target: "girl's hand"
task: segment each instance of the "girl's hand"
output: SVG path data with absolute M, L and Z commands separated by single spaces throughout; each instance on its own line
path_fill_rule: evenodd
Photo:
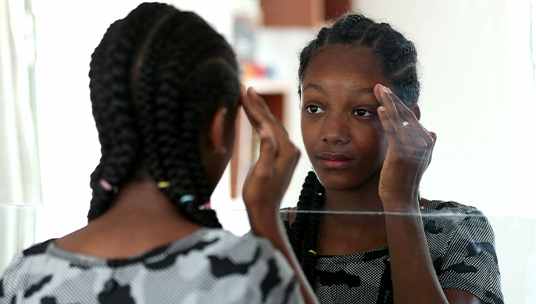
M 400 212 L 418 210 L 419 186 L 422 176 L 430 163 L 433 149 L 437 138 L 435 133 L 427 131 L 421 124 L 413 112 L 387 87 L 377 84 L 374 89 L 375 95 L 381 105 L 378 109 L 378 113 L 382 126 L 386 133 L 389 145 L 380 178 L 379 193 L 385 211 Z
M 301 153 L 290 140 L 286 131 L 276 118 L 272 114 L 264 101 L 251 87 L 247 91 L 242 85 L 241 102 L 250 122 L 261 138 L 260 153 L 258 160 L 248 175 L 243 188 L 243 199 L 247 208 L 253 232 L 258 228 L 256 224 L 261 224 L 269 215 L 279 217 L 280 202 L 288 186 Z

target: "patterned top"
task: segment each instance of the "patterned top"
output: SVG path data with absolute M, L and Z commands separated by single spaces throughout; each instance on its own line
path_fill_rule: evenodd
M 440 284 L 443 289 L 457 289 L 466 291 L 476 296 L 484 303 L 503 304 L 503 298 L 500 283 L 500 275 L 494 242 L 494 233 L 486 217 L 478 209 L 453 202 L 433 201 L 422 210 L 422 214 L 425 233 L 434 267 Z M 387 303 L 392 301 L 392 285 L 390 271 L 388 245 L 368 252 L 334 256 L 317 256 L 317 280 L 315 286 L 315 291 L 321 303 Z M 288 231 L 288 212 L 282 212 L 281 216 Z M 383 276 L 384 282 L 384 288 L 379 288 Z
M 54 239 L 31 247 L 16 255 L 6 270 L 0 284 L 0 304 L 19 303 L 166 303 L 303 303 L 298 282 L 294 273 L 280 252 L 274 249 L 268 241 L 251 235 L 239 237 L 221 229 L 203 228 L 188 236 L 170 244 L 127 259 L 108 260 L 66 251 L 55 246 Z

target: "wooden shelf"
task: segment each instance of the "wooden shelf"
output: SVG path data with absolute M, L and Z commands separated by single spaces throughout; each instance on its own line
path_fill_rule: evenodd
M 263 12 L 264 26 L 283 26 L 287 27 L 291 26 L 314 27 L 320 26 L 328 21 L 336 19 L 345 13 L 353 9 L 351 0 L 260 0 L 260 5 Z

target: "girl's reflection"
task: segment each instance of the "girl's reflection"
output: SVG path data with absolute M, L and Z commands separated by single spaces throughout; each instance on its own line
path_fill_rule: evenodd
M 419 123 L 420 111 L 417 103 L 420 89 L 417 73 L 417 55 L 414 45 L 386 23 L 376 23 L 361 15 L 350 14 L 340 19 L 330 28 L 324 28 L 301 52 L 299 74 L 301 104 L 301 126 L 305 148 L 314 169 L 306 179 L 295 212 L 283 213 L 289 237 L 306 273 L 322 303 L 444 303 L 448 301 L 459 303 L 502 303 L 499 271 L 494 246 L 494 237 L 491 225 L 478 209 L 454 202 L 430 201 L 419 196 L 420 180 L 430 162 L 436 136 Z M 328 210 L 325 214 L 313 211 Z

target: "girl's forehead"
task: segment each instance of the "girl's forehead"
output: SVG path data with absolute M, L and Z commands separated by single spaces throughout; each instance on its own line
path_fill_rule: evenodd
M 345 84 L 355 88 L 356 86 L 365 88 L 372 87 L 377 83 L 387 84 L 387 79 L 383 76 L 381 64 L 379 60 L 369 48 L 352 45 L 334 45 L 326 47 L 318 52 L 310 61 L 305 71 L 301 86 L 304 88 L 311 85 L 328 86 L 334 85 L 341 86 Z
M 337 45 L 326 46 L 315 55 L 310 61 L 306 73 L 309 67 L 316 66 L 330 66 L 339 68 L 344 66 L 344 70 L 354 69 L 361 71 L 371 71 L 376 70 L 381 71 L 381 63 L 377 56 L 373 53 L 371 49 L 365 47 L 352 45 Z

